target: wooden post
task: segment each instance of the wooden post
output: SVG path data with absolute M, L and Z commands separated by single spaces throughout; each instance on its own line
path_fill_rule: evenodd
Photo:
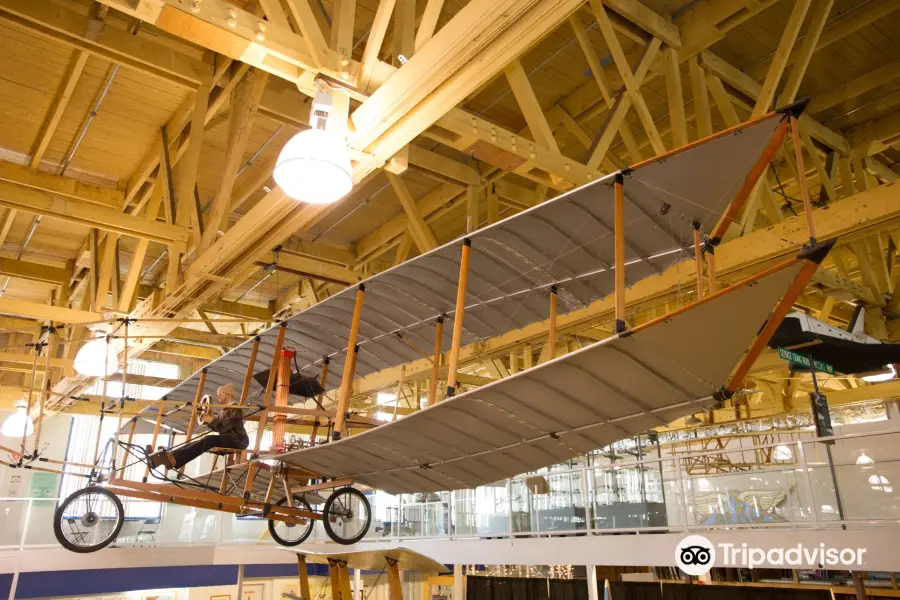
M 620 333 L 626 331 L 625 312 L 625 288 L 626 284 L 625 273 L 624 205 L 624 178 L 621 172 L 616 174 L 614 186 L 614 224 L 615 300 L 615 332 Z
M 397 386 L 395 395 L 396 397 L 395 405 L 391 421 L 395 421 L 396 419 L 402 393 L 402 389 L 404 384 L 405 376 L 405 364 L 400 366 L 400 375 Z
M 112 465 L 111 473 L 115 474 L 119 473 L 116 467 L 118 450 L 119 436 L 122 424 L 122 417 L 125 407 L 127 392 L 128 362 L 128 340 L 129 320 L 124 318 L 123 347 L 123 369 L 121 395 L 114 438 L 112 452 Z M 117 273 L 114 278 L 118 279 Z
M 431 379 L 429 383 L 428 402 L 428 406 L 434 405 L 437 401 L 437 390 L 439 370 L 442 351 L 442 341 L 444 322 L 443 314 L 437 318 L 435 330 L 435 339 Z
M 550 300 L 549 317 L 548 356 L 550 360 L 554 359 L 556 355 L 557 335 L 557 315 L 558 293 L 558 289 L 556 285 L 552 285 L 550 288 Z
M 854 586 L 856 599 L 859 600 L 867 600 L 868 596 L 865 587 L 865 582 L 867 579 L 867 573 L 863 572 L 853 571 L 851 575 Z
M 330 360 L 328 357 L 324 357 L 320 377 L 320 384 L 324 390 L 325 388 Z M 310 436 L 310 443 L 314 446 L 317 442 L 317 434 L 320 423 L 318 417 L 315 420 Z M 318 402 L 321 404 L 324 392 L 319 395 Z
M 452 397 L 456 390 L 458 358 L 460 348 L 464 316 L 465 301 L 471 243 L 471 239 L 465 238 L 462 245 L 460 268 L 458 284 L 452 341 L 449 358 L 447 389 L 447 398 Z
M 800 134 L 797 117 L 791 114 L 790 121 L 794 151 L 797 163 L 798 179 L 806 217 L 809 234 L 810 244 L 816 245 L 816 239 L 814 221 L 811 202 L 809 194 L 808 185 L 805 175 L 805 171 Z M 814 148 L 810 148 L 810 152 L 814 152 Z
M 402 586 L 400 574 L 398 566 L 398 562 L 389 558 L 386 558 L 388 568 L 389 600 L 403 600 Z
M 329 576 L 331 588 L 332 600 L 342 600 L 340 575 L 339 568 L 339 562 L 328 558 Z
M 357 339 L 365 291 L 365 287 L 362 283 L 357 290 L 356 298 L 349 336 L 345 362 L 342 375 L 342 380 L 339 398 L 336 409 L 334 432 L 332 436 L 335 441 L 340 439 L 344 432 L 345 426 L 345 415 L 349 407 L 350 398 L 352 393 L 353 374 L 355 370 L 355 363 L 357 356 Z
M 253 343 L 244 380 L 239 402 L 239 406 L 246 406 L 247 399 L 249 394 L 253 377 L 255 364 L 260 342 L 260 337 L 256 336 Z
M 264 432 L 268 419 L 269 410 L 271 395 L 278 377 L 279 367 L 280 364 L 279 359 L 283 345 L 285 334 L 286 324 L 281 322 L 274 349 L 273 358 L 262 404 L 265 408 L 260 412 L 253 453 L 258 454 Z M 245 485 L 245 497 L 252 490 L 254 481 L 257 471 L 257 467 L 255 463 L 251 463 Z M 270 485 L 267 498 L 270 496 L 272 491 L 272 485 Z M 275 482 L 275 478 L 273 475 L 271 484 Z M 269 502 L 268 498 L 265 502 Z
M 185 444 L 186 443 L 190 442 L 193 436 L 194 431 L 196 427 L 198 412 L 204 389 L 207 375 L 207 368 L 204 367 L 201 371 L 200 377 L 192 406 L 191 416 L 187 427 Z M 183 474 L 184 466 L 179 468 L 178 472 Z
M 338 567 L 340 576 L 341 594 L 343 600 L 353 600 L 353 596 L 351 591 L 350 584 L 349 571 L 346 562 L 340 561 Z
M 238 405 L 242 407 L 246 406 L 251 387 L 251 383 L 253 379 L 254 369 L 260 343 L 260 336 L 255 336 L 250 355 Z M 242 450 L 238 462 L 242 463 L 246 461 L 247 454 L 246 450 Z M 262 421 L 258 421 L 258 425 L 262 426 Z M 250 483 L 249 477 L 246 483 Z
M 47 394 L 50 389 L 51 377 L 50 360 L 51 356 L 50 347 L 50 336 L 53 335 L 52 331 L 52 323 L 51 330 L 48 330 L 47 341 L 44 345 L 46 350 L 45 355 L 44 377 L 42 389 L 40 393 L 38 418 L 35 424 L 33 457 L 38 457 L 39 453 L 39 444 Z M 36 352 L 42 346 L 37 346 Z
M 298 563 L 298 570 L 300 589 L 300 595 L 303 600 L 311 600 L 311 596 L 310 592 L 308 571 L 305 556 L 298 553 L 297 557 Z
M 714 246 L 710 245 L 707 249 L 706 259 L 707 265 L 708 289 L 710 295 L 717 291 L 716 274 L 715 261 Z
M 277 389 L 275 397 L 275 407 L 286 407 L 289 403 L 291 374 L 291 362 L 295 353 L 294 349 L 283 348 L 281 352 Z M 286 413 L 276 413 L 273 422 L 273 428 L 272 449 L 278 451 L 283 451 L 285 446 Z
M 155 452 L 164 411 L 165 404 L 161 400 L 158 404 L 158 414 L 153 433 L 151 445 L 151 451 Z M 143 482 L 147 482 L 150 472 L 149 462 L 144 472 Z M 163 400 L 167 399 L 164 395 Z M 102 425 L 102 418 L 101 420 L 101 427 Z
M 693 228 L 694 250 L 696 271 L 697 283 L 696 281 L 697 296 L 697 300 L 701 300 L 703 297 L 703 288 L 702 267 L 703 263 L 702 254 L 702 239 L 699 222 L 694 221 L 692 224 Z

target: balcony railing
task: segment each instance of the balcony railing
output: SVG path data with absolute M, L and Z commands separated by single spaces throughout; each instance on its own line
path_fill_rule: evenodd
M 394 496 L 380 492 L 369 493 L 374 519 L 365 541 L 592 535 L 662 531 L 698 531 L 723 528 L 803 528 L 810 529 L 898 526 L 900 518 L 900 428 L 873 433 L 844 435 L 828 439 L 790 439 L 744 447 L 721 448 L 612 461 L 600 455 L 553 467 L 472 490 Z M 274 543 L 268 537 L 265 519 L 122 498 L 127 517 L 115 546 L 149 546 Z M 53 532 L 53 515 L 59 499 L 33 498 L 0 498 L 0 549 L 22 549 L 57 546 Z M 328 541 L 319 526 L 310 541 Z

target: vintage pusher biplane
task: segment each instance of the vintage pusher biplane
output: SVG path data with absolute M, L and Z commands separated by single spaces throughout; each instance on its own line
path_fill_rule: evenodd
M 118 496 L 266 517 L 274 541 L 291 547 L 306 540 L 318 520 L 334 542 L 353 545 L 366 535 L 373 515 L 360 485 L 394 494 L 473 488 L 567 460 L 714 405 L 740 389 L 749 369 L 832 245 L 816 242 L 807 190 L 802 188 L 811 244 L 777 256 L 747 278 L 724 269 L 717 275 L 714 250 L 730 226 L 735 226 L 758 179 L 778 153 L 789 130 L 796 142 L 801 103 L 753 120 L 590 183 L 476 231 L 365 280 L 285 320 L 213 362 L 178 385 L 153 409 L 147 409 L 117 431 L 111 465 L 97 465 L 89 485 L 65 500 L 57 510 L 55 528 L 61 544 L 74 551 L 90 553 L 114 540 L 125 515 Z M 222 451 L 228 458 L 203 477 L 165 477 L 147 468 L 160 482 L 125 480 L 121 453 L 143 461 L 147 451 L 130 443 L 137 424 L 143 420 L 193 439 L 204 430 L 196 422 L 207 393 L 228 382 L 241 391 L 238 403 L 259 426 L 247 451 Z M 544 321 L 549 361 L 463 393 L 456 381 L 461 347 Z M 354 379 L 413 361 L 431 359 L 433 369 L 425 408 L 414 398 L 411 414 L 382 424 L 349 411 Z M 689 257 L 696 261 L 696 282 L 680 292 L 691 300 L 673 312 L 636 326 L 629 326 L 625 291 L 650 276 L 669 276 L 674 285 L 694 269 L 676 267 Z M 556 357 L 557 317 L 597 302 L 608 302 L 615 327 L 612 336 Z M 290 423 L 310 426 L 312 433 L 299 445 L 285 447 L 285 427 Z M 263 431 L 273 428 L 272 449 L 260 451 Z M 439 399 L 436 380 L 447 377 L 446 398 Z M 314 408 L 295 406 L 311 397 Z

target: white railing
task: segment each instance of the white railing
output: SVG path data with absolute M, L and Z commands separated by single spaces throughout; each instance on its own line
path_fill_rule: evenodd
M 604 465 L 602 456 L 585 457 L 577 468 L 558 466 L 472 490 L 393 496 L 379 492 L 370 494 L 374 519 L 365 541 L 591 535 L 746 528 L 826 529 L 900 526 L 900 429 L 823 439 L 794 439 L 758 445 L 639 458 Z M 151 546 L 270 543 L 264 519 L 123 498 L 127 517 L 116 546 Z M 52 522 L 58 499 L 0 498 L 0 549 L 23 549 L 56 546 Z M 321 527 L 317 526 L 310 541 L 328 541 Z M 773 457 L 767 462 L 747 462 L 747 455 Z M 874 461 L 858 460 L 863 453 Z

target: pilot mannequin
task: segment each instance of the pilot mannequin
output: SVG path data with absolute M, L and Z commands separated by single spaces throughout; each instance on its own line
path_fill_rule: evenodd
M 243 423 L 243 409 L 239 407 L 219 407 L 211 410 L 200 418 L 201 422 L 215 432 L 182 445 L 172 451 L 164 450 L 155 453 L 149 456 L 150 465 L 154 468 L 164 465 L 173 469 L 178 469 L 212 448 L 231 448 L 241 450 L 246 449 L 249 445 L 249 438 Z M 218 388 L 218 404 L 227 405 L 234 405 L 236 395 L 233 385 L 229 383 Z

